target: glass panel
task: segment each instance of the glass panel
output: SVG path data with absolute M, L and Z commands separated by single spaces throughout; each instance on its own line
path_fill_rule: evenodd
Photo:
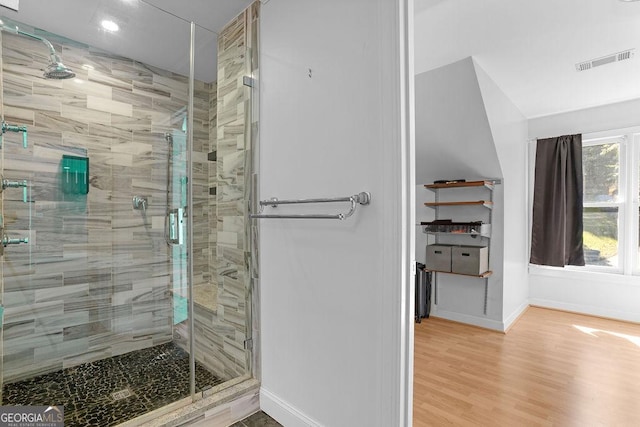
M 2 32 L 3 118 L 7 123 L 28 129 L 28 148 L 23 148 L 22 131 L 5 133 L 2 146 L 5 178 L 18 182 L 28 181 L 26 202 L 19 187 L 2 192 L 7 231 L 11 238 L 28 237 L 28 244 L 10 245 L 2 260 L 4 275 L 2 298 L 5 311 L 3 327 L 3 405 L 65 405 L 65 425 L 110 425 L 120 423 L 191 395 L 191 377 L 188 297 L 189 283 L 185 213 L 187 207 L 187 133 L 188 77 L 2 18 L 5 25 L 16 25 L 39 38 Z M 184 61 L 188 61 L 190 24 L 139 1 L 134 15 L 149 22 L 165 22 L 168 36 L 183 41 Z M 75 78 L 60 80 L 43 79 L 41 70 L 48 66 L 47 48 L 38 38 L 49 40 L 66 66 L 75 71 Z M 221 382 L 217 376 L 199 365 L 197 379 L 200 390 Z
M 584 222 L 584 231 L 583 235 L 584 241 L 585 261 L 586 265 L 592 265 L 618 267 L 618 207 L 603 207 L 595 208 L 591 207 L 589 208 L 584 208 L 583 218 Z
M 252 28 L 251 12 L 244 12 L 229 23 L 218 35 L 204 28 L 196 27 L 195 45 L 198 52 L 209 52 L 218 44 L 217 68 L 225 72 L 211 75 L 207 56 L 197 55 L 195 62 L 196 76 L 217 81 L 203 81 L 197 78 L 194 85 L 194 98 L 193 149 L 194 165 L 193 185 L 194 271 L 193 300 L 196 362 L 212 372 L 223 382 L 251 374 L 251 352 L 245 349 L 245 340 L 251 337 L 251 308 L 249 263 L 251 256 L 251 242 L 249 238 L 247 212 L 251 171 L 251 139 L 250 124 L 252 91 L 242 78 L 253 74 L 248 53 Z
M 116 424 L 197 393 L 222 389 L 234 379 L 251 375 L 252 354 L 246 342 L 252 335 L 249 265 L 253 256 L 247 214 L 252 168 L 252 91 L 241 78 L 256 71 L 249 48 L 256 43 L 257 5 L 230 22 L 218 35 L 201 27 L 196 30 L 196 69 L 192 113 L 188 118 L 190 100 L 188 76 L 77 42 L 19 23 L 20 28 L 49 40 L 66 65 L 77 74 L 68 80 L 43 80 L 41 70 L 47 67 L 46 47 L 36 39 L 2 31 L 3 118 L 18 128 L 4 135 L 2 149 L 6 179 L 29 184 L 25 202 L 20 185 L 1 193 L 10 238 L 27 237 L 29 243 L 9 246 L 1 264 L 4 272 L 2 301 L 5 312 L 3 332 L 2 405 L 64 403 L 66 425 L 100 425 L 115 416 Z M 126 3 L 132 21 L 165 23 L 160 47 L 181 39 L 184 43 L 182 58 L 188 62 L 190 25 L 142 1 Z M 22 127 L 28 129 L 29 146 L 22 148 Z M 18 25 L 3 17 L 6 25 Z M 190 69 L 176 64 L 178 71 Z
M 618 200 L 619 184 L 619 156 L 620 150 L 619 143 L 607 143 L 596 145 L 583 147 L 584 198 L 584 203 L 597 202 L 614 202 Z

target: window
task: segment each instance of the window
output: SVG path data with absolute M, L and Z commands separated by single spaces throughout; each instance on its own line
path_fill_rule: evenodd
M 564 271 L 589 271 L 640 276 L 640 127 L 623 129 L 582 135 L 583 185 L 583 240 L 585 260 L 585 266 L 565 266 Z M 529 186 L 532 196 L 534 187 L 535 143 L 530 148 Z M 533 196 L 528 200 L 532 203 Z
M 620 158 L 622 140 L 618 138 L 612 140 L 608 139 L 599 141 L 584 141 L 582 154 L 583 166 L 584 200 L 583 213 L 584 231 L 583 236 L 585 264 L 592 266 L 602 266 L 619 268 L 619 251 L 620 241 L 619 224 L 621 207 L 623 200 L 620 194 Z
M 585 267 L 576 267 L 580 269 L 597 270 L 628 274 L 639 273 L 640 267 L 640 231 L 638 202 L 640 187 L 640 129 L 627 133 L 620 132 L 615 136 L 583 136 L 583 154 L 584 199 L 583 206 Z

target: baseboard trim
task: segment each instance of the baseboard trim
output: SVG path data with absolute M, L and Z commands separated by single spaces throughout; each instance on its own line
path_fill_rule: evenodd
M 442 310 L 437 310 L 432 312 L 431 316 L 443 319 L 478 327 L 491 330 L 493 331 L 504 332 L 504 326 L 502 322 L 485 318 Z
M 290 427 L 323 427 L 319 423 L 311 419 L 271 392 L 262 387 L 260 389 L 260 408 L 262 410 L 281 424 Z
M 618 321 L 635 324 L 640 324 L 640 315 L 637 313 L 630 313 L 598 308 L 596 307 L 587 306 L 542 299 L 534 298 L 530 300 L 530 306 L 577 314 L 586 315 L 599 318 Z
M 504 322 L 504 331 L 506 335 L 509 331 L 521 317 L 525 314 L 529 307 L 529 302 L 524 302 L 521 306 L 516 309 Z

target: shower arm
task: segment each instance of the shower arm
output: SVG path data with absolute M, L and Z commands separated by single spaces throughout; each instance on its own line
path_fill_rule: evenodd
M 50 56 L 53 62 L 61 62 L 60 58 L 57 54 L 52 44 L 46 39 L 37 35 L 20 30 L 18 27 L 12 27 L 2 24 L 4 25 L 0 25 L 0 30 L 9 32 L 14 34 L 23 36 L 40 41 L 48 47 Z

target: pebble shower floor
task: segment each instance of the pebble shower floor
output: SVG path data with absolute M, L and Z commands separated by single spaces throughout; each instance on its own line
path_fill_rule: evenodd
M 113 426 L 186 397 L 190 395 L 189 378 L 189 354 L 171 342 L 158 346 L 141 350 L 35 377 L 31 379 L 8 384 L 3 387 L 3 405 L 36 405 L 40 406 L 53 405 L 64 405 L 65 427 Z M 203 390 L 223 382 L 196 362 L 196 391 Z

